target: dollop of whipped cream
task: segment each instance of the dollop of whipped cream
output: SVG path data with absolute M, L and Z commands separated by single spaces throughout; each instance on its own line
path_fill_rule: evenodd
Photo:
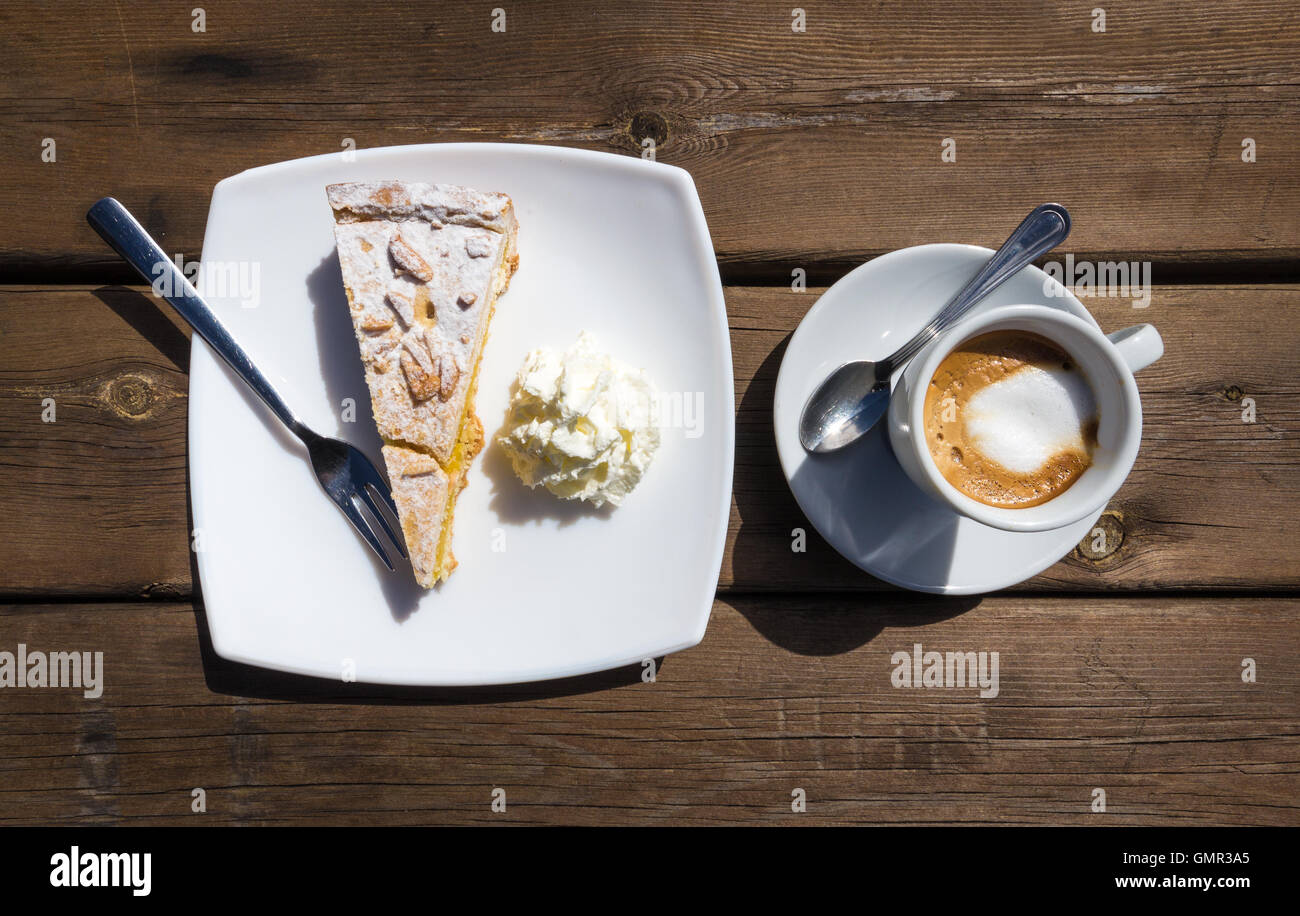
M 531 488 L 541 485 L 560 498 L 586 500 L 599 507 L 607 502 L 617 507 L 642 479 L 661 441 L 654 410 L 657 392 L 643 371 L 620 363 L 601 350 L 595 336 L 583 330 L 575 343 L 563 354 L 546 347 L 531 350 L 518 372 L 504 433 L 498 437 L 520 479 Z

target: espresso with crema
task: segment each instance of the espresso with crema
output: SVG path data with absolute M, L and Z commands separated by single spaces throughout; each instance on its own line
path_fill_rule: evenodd
M 1063 349 L 1045 337 L 1021 330 L 1001 330 L 977 336 L 961 344 L 942 360 L 929 383 L 924 402 L 924 432 L 928 450 L 942 476 L 960 492 L 986 505 L 1004 508 L 1026 508 L 1046 502 L 1068 489 L 1089 468 L 1096 445 L 1098 415 L 1095 396 L 1086 376 Z

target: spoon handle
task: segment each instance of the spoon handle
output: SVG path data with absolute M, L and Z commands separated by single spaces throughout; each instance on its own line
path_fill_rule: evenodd
M 993 256 L 968 283 L 959 290 L 930 323 L 897 351 L 877 364 L 877 378 L 886 379 L 898 368 L 904 365 L 936 337 L 963 316 L 975 304 L 1038 257 L 1056 247 L 1068 236 L 1071 226 L 1070 216 L 1065 207 L 1053 202 L 1037 206 L 1022 222 Z

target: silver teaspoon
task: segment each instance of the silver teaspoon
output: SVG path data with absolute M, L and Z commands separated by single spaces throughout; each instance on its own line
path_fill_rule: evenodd
M 1066 207 L 1049 202 L 1034 209 L 974 277 L 962 287 L 924 328 L 894 353 L 879 361 L 862 360 L 846 363 L 831 373 L 807 401 L 800 419 L 799 437 L 804 449 L 814 453 L 825 453 L 837 450 L 855 441 L 873 427 L 888 408 L 891 377 L 937 336 L 960 319 L 976 304 L 1035 259 L 1059 245 L 1069 234 L 1071 221 Z

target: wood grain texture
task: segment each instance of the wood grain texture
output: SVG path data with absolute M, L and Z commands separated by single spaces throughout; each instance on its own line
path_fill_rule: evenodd
M 0 650 L 103 651 L 104 695 L 89 700 L 74 689 L 5 688 L 0 696 L 0 823 L 259 824 L 1105 824 L 1300 824 L 1300 729 L 1294 715 L 1300 700 L 1300 602 L 1295 599 L 1002 597 L 981 600 L 843 596 L 733 599 L 717 603 L 703 644 L 664 660 L 653 683 L 642 683 L 639 668 L 541 685 L 448 691 L 383 689 L 293 678 L 230 665 L 200 652 L 201 619 L 184 603 L 23 605 L 0 608 Z M 891 682 L 893 652 L 911 653 L 918 642 L 928 651 L 999 652 L 999 695 L 982 699 L 973 689 L 897 689 Z M 191 791 L 206 791 L 207 814 L 191 814 Z M 506 789 L 507 812 L 490 811 L 492 789 Z M 791 792 L 807 793 L 807 813 L 791 813 Z M 1241 680 L 1244 658 L 1256 660 L 1257 683 Z M 1106 813 L 1091 811 L 1095 788 L 1106 790 Z
M 1078 253 L 1140 255 L 1171 271 L 1294 280 L 1300 249 L 1300 148 L 1293 142 L 1300 111 L 1300 32 L 1288 0 L 1256 0 L 1210 5 L 1167 0 L 1109 9 L 1105 34 L 1093 33 L 1090 6 L 1062 0 L 1007 0 L 996 7 L 948 2 L 826 2 L 809 9 L 805 33 L 792 32 L 790 5 L 705 2 L 511 4 L 505 33 L 491 31 L 491 6 L 381 2 L 368 5 L 367 24 L 405 53 L 358 53 L 358 15 L 353 3 L 269 4 L 233 0 L 207 10 L 206 32 L 193 32 L 190 8 L 168 3 L 10 3 L 3 5 L 6 168 L 0 171 L 0 207 L 13 214 L 41 200 L 43 219 L 0 224 L 0 280 L 125 280 L 127 272 L 84 224 L 83 212 L 101 194 L 117 195 L 171 251 L 199 256 L 207 199 L 215 181 L 246 168 L 300 156 L 339 152 L 346 137 L 362 148 L 404 143 L 491 140 L 565 145 L 635 155 L 653 138 L 659 160 L 689 168 L 697 181 L 722 267 L 732 280 L 783 277 L 803 266 L 822 282 L 863 257 L 910 244 L 946 240 L 996 244 L 1034 203 L 1059 198 L 1077 218 L 1070 249 Z M 940 161 L 943 139 L 956 140 L 957 162 Z M 1255 140 L 1258 161 L 1242 162 L 1243 139 Z M 47 137 L 56 143 L 56 162 L 41 159 Z
M 192 594 L 186 488 L 186 420 L 188 341 L 169 308 L 134 288 L 0 288 L 0 505 L 0 596 L 178 597 Z M 1138 311 L 1122 300 L 1088 299 L 1105 330 L 1151 320 L 1165 335 L 1166 356 L 1139 376 L 1146 424 L 1138 465 L 1104 517 L 1109 551 L 1097 557 L 1085 546 L 1023 587 L 1031 590 L 1272 589 L 1300 586 L 1300 485 L 1293 470 L 1300 464 L 1298 367 L 1300 286 L 1206 287 L 1155 287 L 1150 307 Z M 732 514 L 720 586 L 731 591 L 878 590 L 887 587 L 846 562 L 818 537 L 793 501 L 777 463 L 771 428 L 772 389 L 787 338 L 820 291 L 730 286 L 727 295 L 737 389 L 737 445 Z M 800 527 L 809 533 L 806 553 L 791 552 L 792 532 Z M 55 398 L 57 422 L 42 423 L 42 402 Z M 1243 397 L 1255 401 L 1256 423 L 1242 423 Z
M 186 447 L 189 340 L 169 306 L 134 289 L 4 289 L 0 293 L 0 485 L 8 521 L 0 525 L 0 573 L 13 593 L 112 595 L 126 593 L 137 595 L 188 595 L 190 591 Z M 45 422 L 47 402 L 53 401 L 53 422 Z

